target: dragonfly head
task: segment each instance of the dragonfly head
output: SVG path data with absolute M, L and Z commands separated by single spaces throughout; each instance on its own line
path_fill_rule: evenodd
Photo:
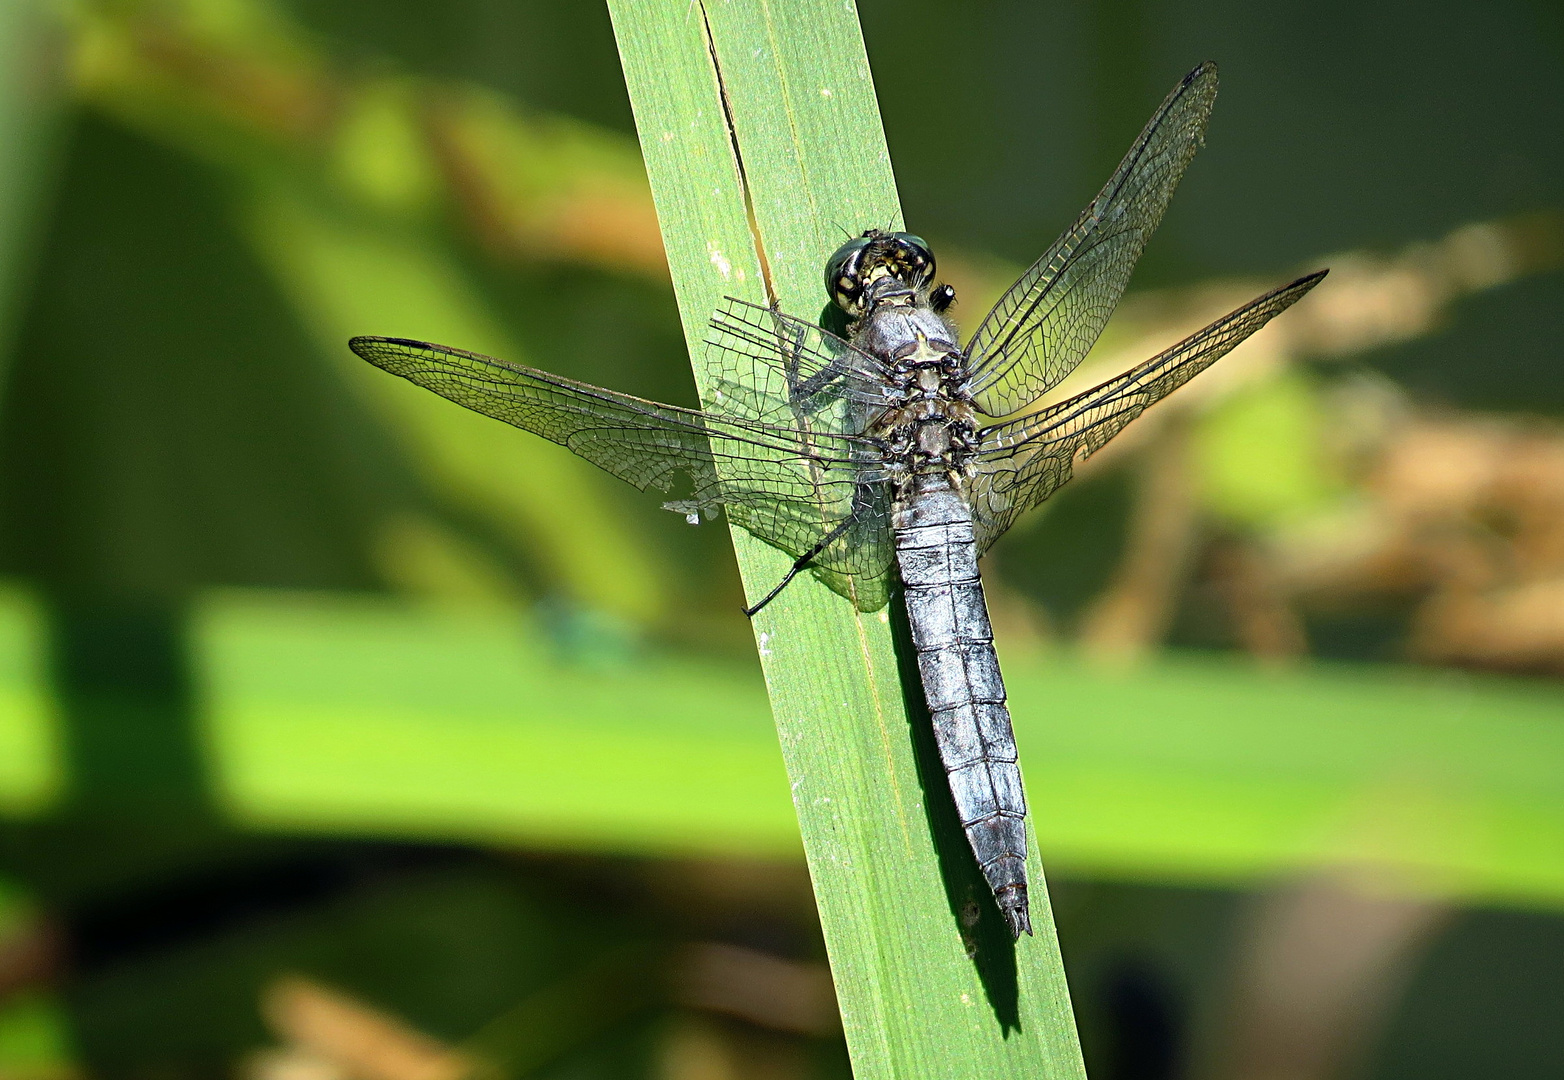
M 928 284 L 935 274 L 935 260 L 926 242 L 916 235 L 905 233 L 892 233 L 872 229 L 842 246 L 827 262 L 824 279 L 827 291 L 838 306 L 855 318 L 862 316 L 872 283 L 887 278 L 911 290 L 919 290 Z

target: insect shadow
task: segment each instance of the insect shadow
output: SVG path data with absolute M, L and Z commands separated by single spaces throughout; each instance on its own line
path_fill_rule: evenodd
M 935 846 L 939 870 L 955 929 L 972 961 L 990 1008 L 1004 1035 L 1021 1031 L 1016 945 L 972 851 L 956 809 L 927 708 L 905 606 L 898 592 L 889 605 L 891 626 L 910 731 L 910 739 L 926 817 Z

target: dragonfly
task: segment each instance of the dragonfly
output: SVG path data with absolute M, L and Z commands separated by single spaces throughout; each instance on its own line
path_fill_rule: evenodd
M 555 442 L 640 489 L 682 495 L 663 504 L 695 523 L 719 514 L 794 559 L 784 578 L 745 612 L 753 616 L 805 570 L 864 611 L 876 611 L 900 594 L 936 744 L 966 837 L 1012 939 L 1032 932 L 1028 894 L 1026 806 L 1013 731 L 977 560 L 1021 516 L 1066 484 L 1078 466 L 1148 408 L 1229 352 L 1317 285 L 1326 271 L 1312 273 L 1254 299 L 1165 350 L 1090 389 L 1053 403 L 1041 400 L 1084 360 L 1122 296 L 1134 266 L 1202 139 L 1219 84 L 1214 63 L 1193 69 L 1165 98 L 1097 197 L 1000 299 L 961 346 L 950 311 L 955 291 L 938 281 L 930 246 L 914 234 L 870 229 L 839 248 L 825 263 L 824 288 L 846 319 L 845 336 L 777 309 L 728 297 L 717 306 L 705 341 L 710 376 L 701 410 L 666 405 L 464 350 L 404 338 L 356 337 L 349 346 L 366 361 L 462 405 Z

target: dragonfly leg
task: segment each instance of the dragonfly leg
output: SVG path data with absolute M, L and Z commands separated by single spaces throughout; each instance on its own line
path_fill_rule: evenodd
M 830 532 L 820 541 L 796 560 L 781 580 L 767 595 L 754 605 L 744 609 L 744 614 L 751 618 L 773 600 L 792 580 L 803 569 L 828 546 L 846 532 L 853 520 L 850 516 Z
M 751 618 L 772 601 L 808 563 L 819 551 L 819 547 L 796 560 L 781 580 L 767 595 L 754 605 L 743 609 L 746 616 Z

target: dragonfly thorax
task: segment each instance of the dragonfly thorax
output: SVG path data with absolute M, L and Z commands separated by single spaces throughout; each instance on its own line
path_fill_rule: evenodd
M 975 409 L 965 386 L 968 380 L 967 365 L 949 322 L 931 307 L 923 291 L 902 287 L 877 288 L 878 280 L 867 290 L 872 305 L 853 327 L 853 344 L 883 363 L 888 376 L 888 400 L 894 403 L 871 423 L 869 432 L 884 448 L 890 476 L 898 488 L 905 488 L 916 476 L 943 473 L 958 477 L 965 473 L 976 449 Z

